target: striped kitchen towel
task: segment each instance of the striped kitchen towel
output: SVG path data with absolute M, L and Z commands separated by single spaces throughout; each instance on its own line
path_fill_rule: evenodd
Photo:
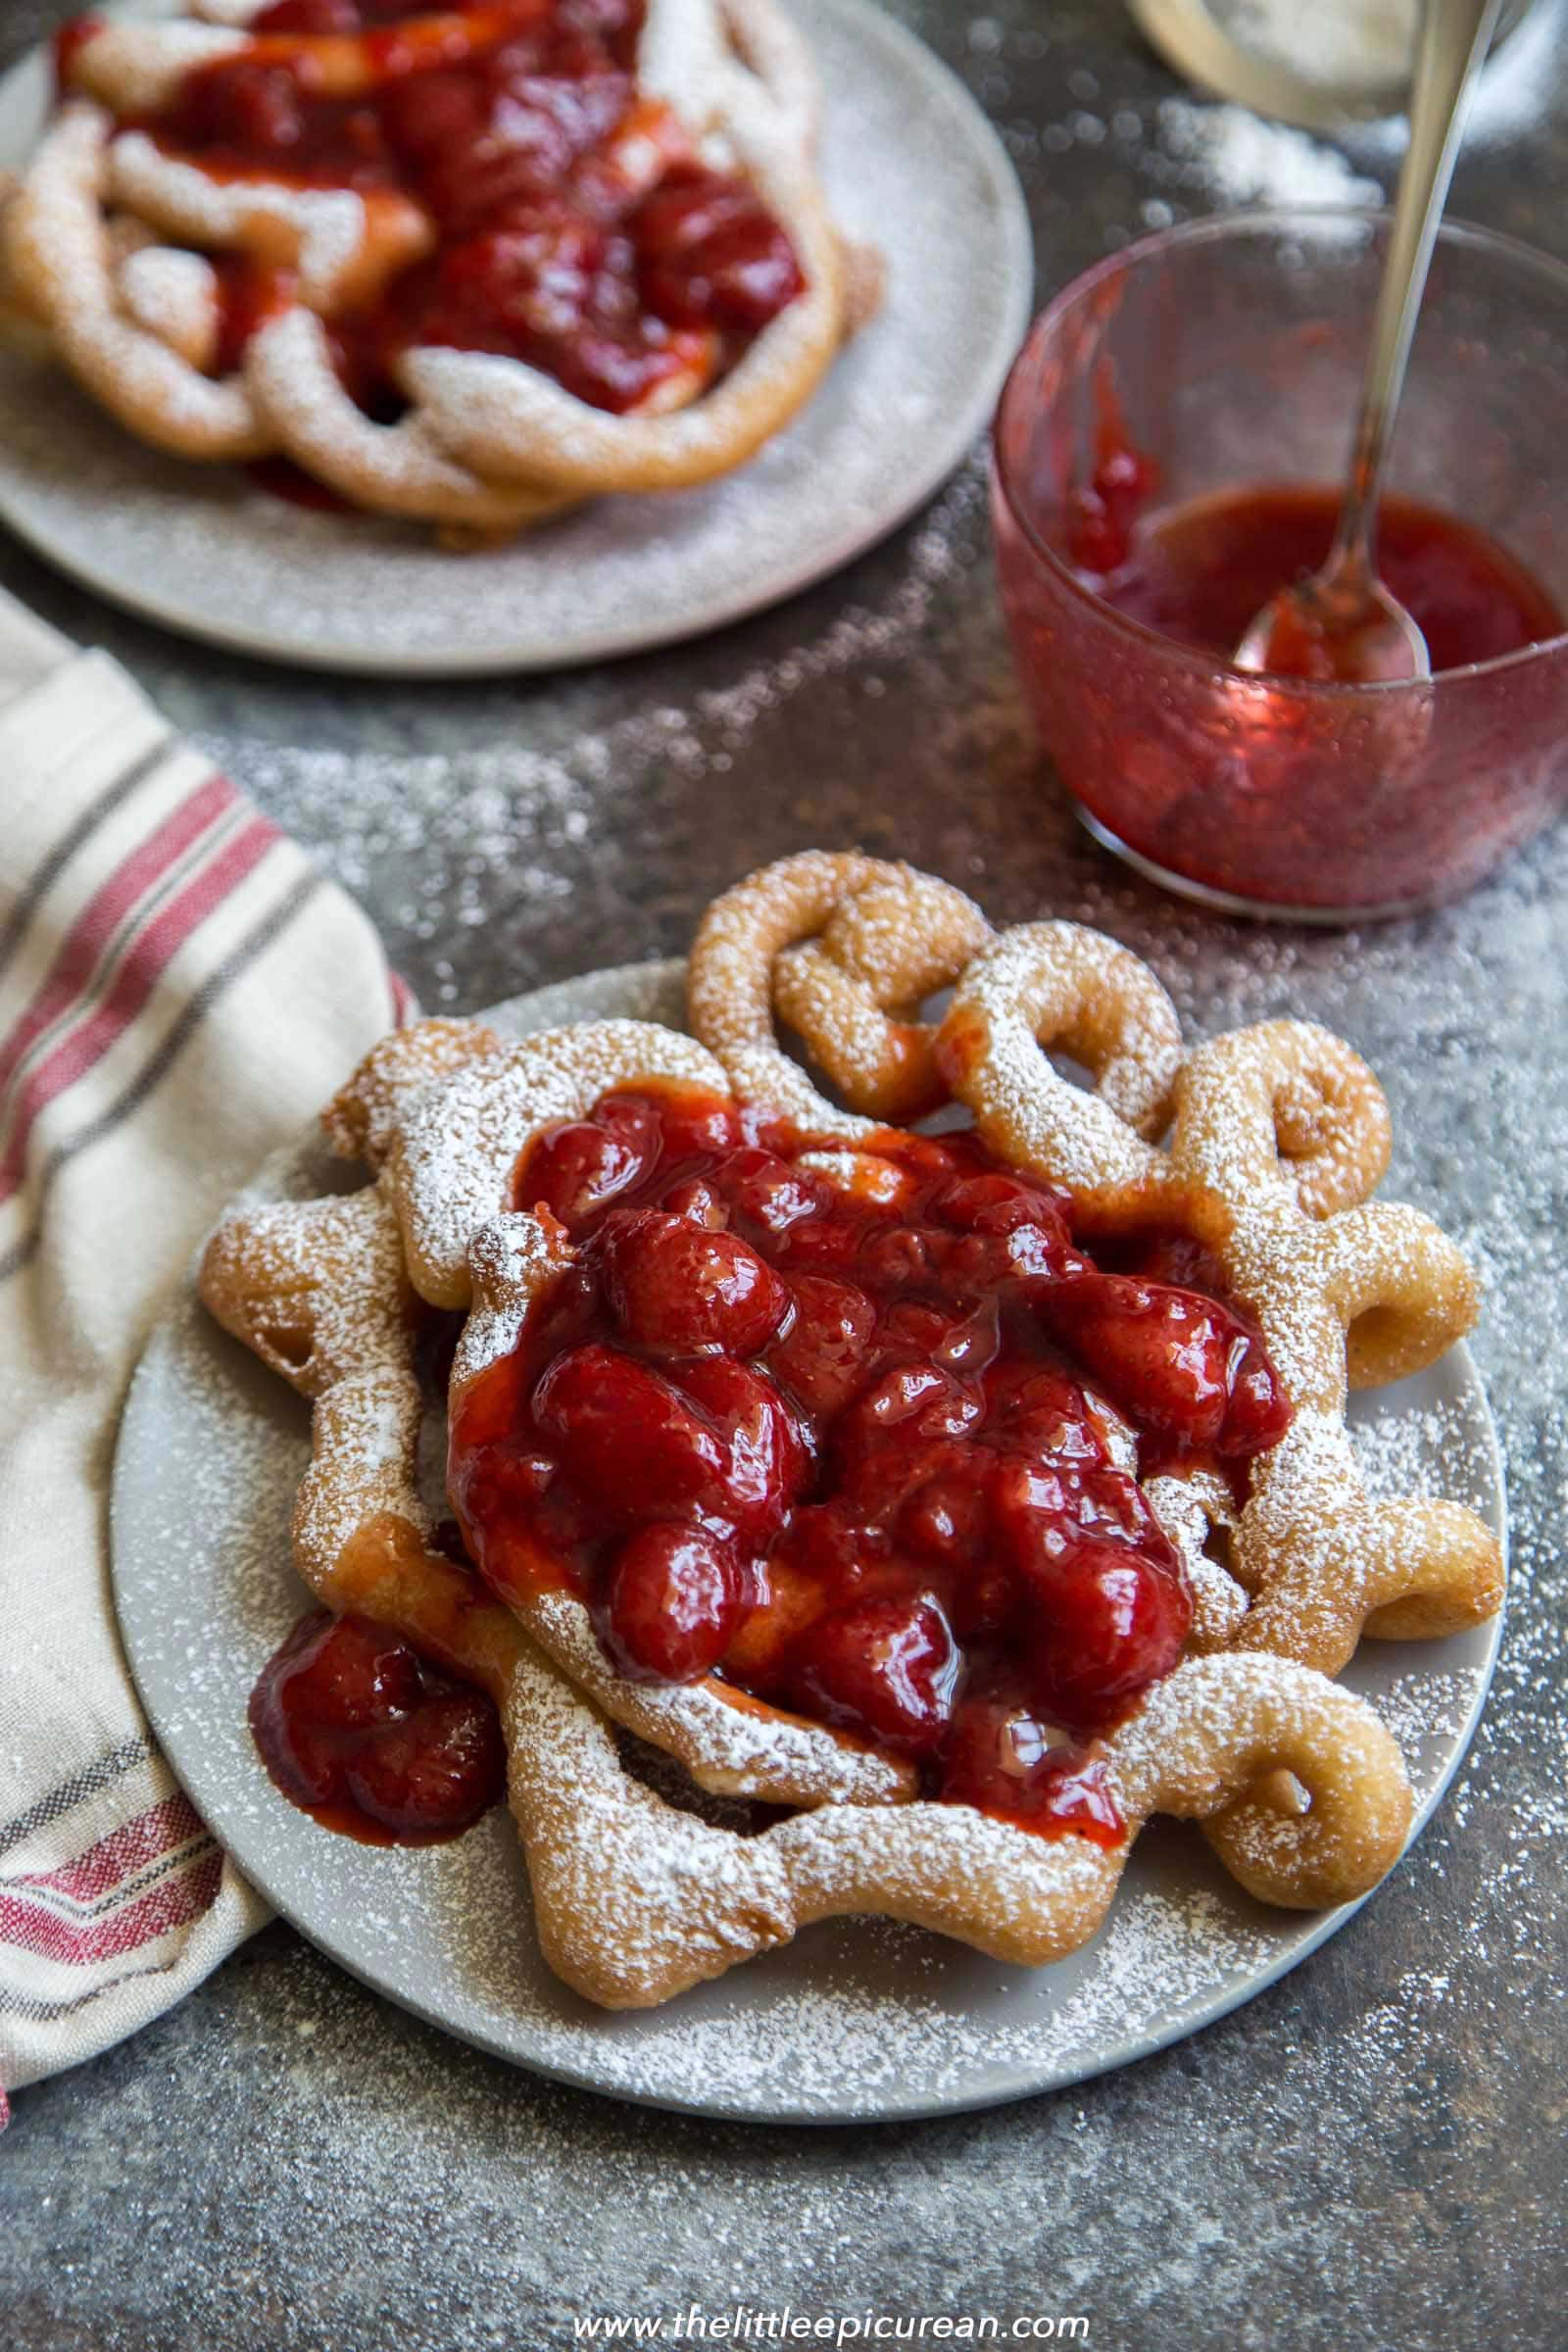
M 363 914 L 196 750 L 182 743 L 116 662 L 71 646 L 0 594 L 0 2124 L 9 2091 L 104 2049 L 174 2002 L 268 1916 L 210 1837 L 159 1755 L 131 1686 L 116 1631 L 108 1579 L 107 1491 L 118 1413 L 142 1341 L 206 1225 L 262 1157 L 300 1126 L 408 1002 Z

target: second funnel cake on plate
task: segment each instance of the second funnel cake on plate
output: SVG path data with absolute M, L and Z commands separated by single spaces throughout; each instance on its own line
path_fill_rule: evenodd
M 1375 1386 L 1434 1360 L 1474 1319 L 1465 1262 L 1424 1217 L 1368 1201 L 1389 1156 L 1388 1113 L 1371 1072 L 1325 1031 L 1282 1021 L 1188 1050 L 1154 975 L 1100 934 L 1054 922 L 996 936 L 962 894 L 904 867 L 811 854 L 757 875 L 709 910 L 690 960 L 691 1037 L 642 1022 L 596 1022 L 508 1045 L 478 1023 L 422 1022 L 378 1046 L 326 1112 L 329 1137 L 373 1179 L 351 1195 L 230 1212 L 207 1249 L 201 1289 L 218 1317 L 315 1403 L 314 1452 L 294 1529 L 300 1572 L 332 1615 L 273 1661 L 256 1718 L 273 1773 L 297 1799 L 417 1837 L 460 1827 L 491 1793 L 482 1724 L 453 1674 L 495 1701 L 545 1954 L 569 1984 L 608 2005 L 650 2005 L 836 1912 L 884 1912 L 1029 1964 L 1076 1949 L 1102 1919 L 1138 1829 L 1156 1810 L 1196 1818 L 1230 1872 L 1261 1899 L 1311 1908 L 1364 1893 L 1402 1850 L 1411 1798 L 1396 1747 L 1368 1708 L 1331 1681 L 1362 1634 L 1440 1635 L 1490 1615 L 1501 1596 L 1497 1545 L 1457 1504 L 1367 1501 L 1343 1429 L 1347 1381 Z M 420 1491 L 420 1438 L 446 1394 L 449 1508 Z M 925 1135 L 876 1122 L 954 1100 L 973 1110 L 974 1130 Z M 775 1010 L 836 1083 L 835 1103 L 777 1046 Z M 921 1021 L 923 997 L 957 984 L 940 1027 Z M 1074 1087 L 1041 1049 L 1069 1053 L 1095 1083 Z M 650 1775 L 637 1741 L 672 1759 Z
M 829 220 L 814 171 L 817 90 L 806 46 L 771 0 L 510 0 L 438 10 L 399 0 L 197 0 L 181 17 L 154 23 L 77 19 L 57 46 L 63 105 L 0 217 L 0 297 L 104 406 L 145 441 L 198 460 L 279 460 L 354 506 L 429 520 L 453 535 L 503 537 L 583 497 L 709 482 L 740 466 L 798 413 L 880 290 L 876 258 L 844 245 Z

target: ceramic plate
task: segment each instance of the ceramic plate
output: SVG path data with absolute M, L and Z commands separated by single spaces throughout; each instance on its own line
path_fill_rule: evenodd
M 456 559 L 432 546 L 428 531 L 381 518 L 311 514 L 256 489 L 240 470 L 189 465 L 143 448 L 47 365 L 0 352 L 0 514 L 36 552 L 113 601 L 192 636 L 266 657 L 330 669 L 453 676 L 569 664 L 683 639 L 764 608 L 833 571 L 890 532 L 936 490 L 986 423 L 1029 316 L 1032 275 L 1029 226 L 1012 168 L 976 103 L 923 45 L 868 0 L 789 0 L 818 61 L 825 101 L 821 164 L 835 217 L 847 231 L 879 244 L 889 265 L 885 312 L 844 354 L 809 408 L 749 466 L 719 484 L 671 496 L 604 499 L 499 551 Z M 0 167 L 25 159 L 46 110 L 50 77 L 37 56 L 0 82 Z
M 416 1852 L 364 1846 L 319 1828 L 273 1789 L 248 1738 L 245 1703 L 257 1672 L 309 1600 L 289 1566 L 288 1520 L 308 1450 L 306 1407 L 214 1325 L 187 1292 L 155 1330 L 130 1392 L 120 1440 L 113 1494 L 114 1582 L 123 1636 L 144 1704 L 176 1773 L 240 1868 L 306 1936 L 370 1985 L 458 2036 L 547 2075 L 660 2106 L 733 2117 L 825 2123 L 922 2115 L 984 2105 L 1071 2082 L 1174 2042 L 1264 1988 L 1344 1925 L 1356 1905 L 1323 1916 L 1272 1912 L 1247 1898 L 1189 1826 L 1158 1822 L 1139 1839 L 1106 1926 L 1084 1951 L 1049 1970 L 1016 1970 L 918 1931 L 884 1922 L 837 1921 L 654 2012 L 609 2015 L 572 1996 L 546 1969 L 537 1950 L 521 1857 L 508 1816 L 496 1813 L 455 1844 Z M 1374 1492 L 1439 1491 L 1471 1502 L 1504 1536 L 1504 1479 L 1489 1409 L 1468 1352 L 1460 1347 L 1421 1378 L 1353 1402 L 1351 1420 Z M 1496 1624 L 1438 1644 L 1366 1644 L 1346 1677 L 1400 1739 L 1417 1791 L 1417 1829 L 1429 1818 L 1465 1751 L 1484 1699 L 1500 1633 Z M 680 966 L 667 964 L 608 971 L 513 1001 L 485 1018 L 516 1034 L 568 1021 L 621 1014 L 680 1022 Z M 285 1197 L 343 1185 L 345 1170 L 311 1143 L 264 1171 L 257 1197 Z

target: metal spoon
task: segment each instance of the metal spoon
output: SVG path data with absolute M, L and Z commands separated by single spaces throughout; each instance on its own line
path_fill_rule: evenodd
M 1354 440 L 1349 477 L 1330 554 L 1318 572 L 1278 593 L 1250 623 L 1233 658 L 1236 667 L 1329 682 L 1348 683 L 1426 679 L 1431 674 L 1430 653 L 1416 621 L 1376 577 L 1372 549 L 1379 490 L 1431 257 L 1460 140 L 1464 107 L 1491 41 L 1502 0 L 1426 0 L 1411 98 L 1409 146 L 1400 177 Z

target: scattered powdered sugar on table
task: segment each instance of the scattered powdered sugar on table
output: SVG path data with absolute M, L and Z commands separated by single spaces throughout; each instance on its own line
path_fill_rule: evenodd
M 1378 205 L 1385 199 L 1380 182 L 1356 172 L 1340 150 L 1298 129 L 1266 122 L 1237 104 L 1202 104 L 1183 98 L 1161 100 L 1157 110 L 1158 147 L 1145 159 L 1152 174 L 1171 184 L 1196 187 L 1231 206 L 1265 204 L 1277 206 Z
M 980 96 L 1001 116 L 1004 141 L 1021 168 L 1036 167 L 1050 181 L 1054 160 L 1104 154 L 1107 165 L 1128 164 L 1165 192 L 1141 204 L 1139 225 L 1152 229 L 1168 227 L 1184 212 L 1268 204 L 1280 207 L 1379 205 L 1386 200 L 1382 183 L 1358 169 L 1332 140 L 1263 119 L 1240 104 L 1212 102 L 1183 95 L 1099 111 L 1090 102 L 1100 91 L 1095 75 L 1077 73 L 1067 75 L 1067 90 L 1083 101 L 1043 125 L 1031 116 L 1005 113 L 1013 91 L 1005 68 L 1009 48 L 1022 59 L 1033 55 L 1028 29 L 1007 37 L 994 21 L 982 20 L 971 28 L 971 41 L 986 33 L 989 70 L 979 77 Z M 1119 224 L 1106 229 L 1106 244 L 1122 243 L 1128 231 Z
M 248 785 L 284 825 L 311 843 L 316 857 L 351 893 L 381 901 L 383 922 L 416 941 L 436 941 L 493 920 L 499 891 L 520 892 L 534 909 L 567 896 L 572 887 L 562 871 L 602 835 L 616 798 L 627 795 L 626 822 L 634 828 L 636 785 L 652 769 L 666 767 L 688 777 L 727 774 L 761 724 L 809 688 L 906 654 L 926 630 L 940 595 L 963 561 L 984 506 L 984 468 L 973 462 L 944 492 L 905 552 L 901 576 L 876 609 L 851 602 L 814 638 L 741 670 L 723 685 L 697 691 L 686 706 L 651 701 L 601 728 L 580 726 L 555 746 L 517 738 L 454 754 L 366 747 L 347 752 L 314 743 L 269 744 L 253 736 L 242 749 L 216 732 L 201 740 L 220 765 L 241 768 Z M 383 876 L 417 859 L 417 894 L 387 904 Z M 438 958 L 436 999 L 447 1004 L 458 995 L 450 958 Z

